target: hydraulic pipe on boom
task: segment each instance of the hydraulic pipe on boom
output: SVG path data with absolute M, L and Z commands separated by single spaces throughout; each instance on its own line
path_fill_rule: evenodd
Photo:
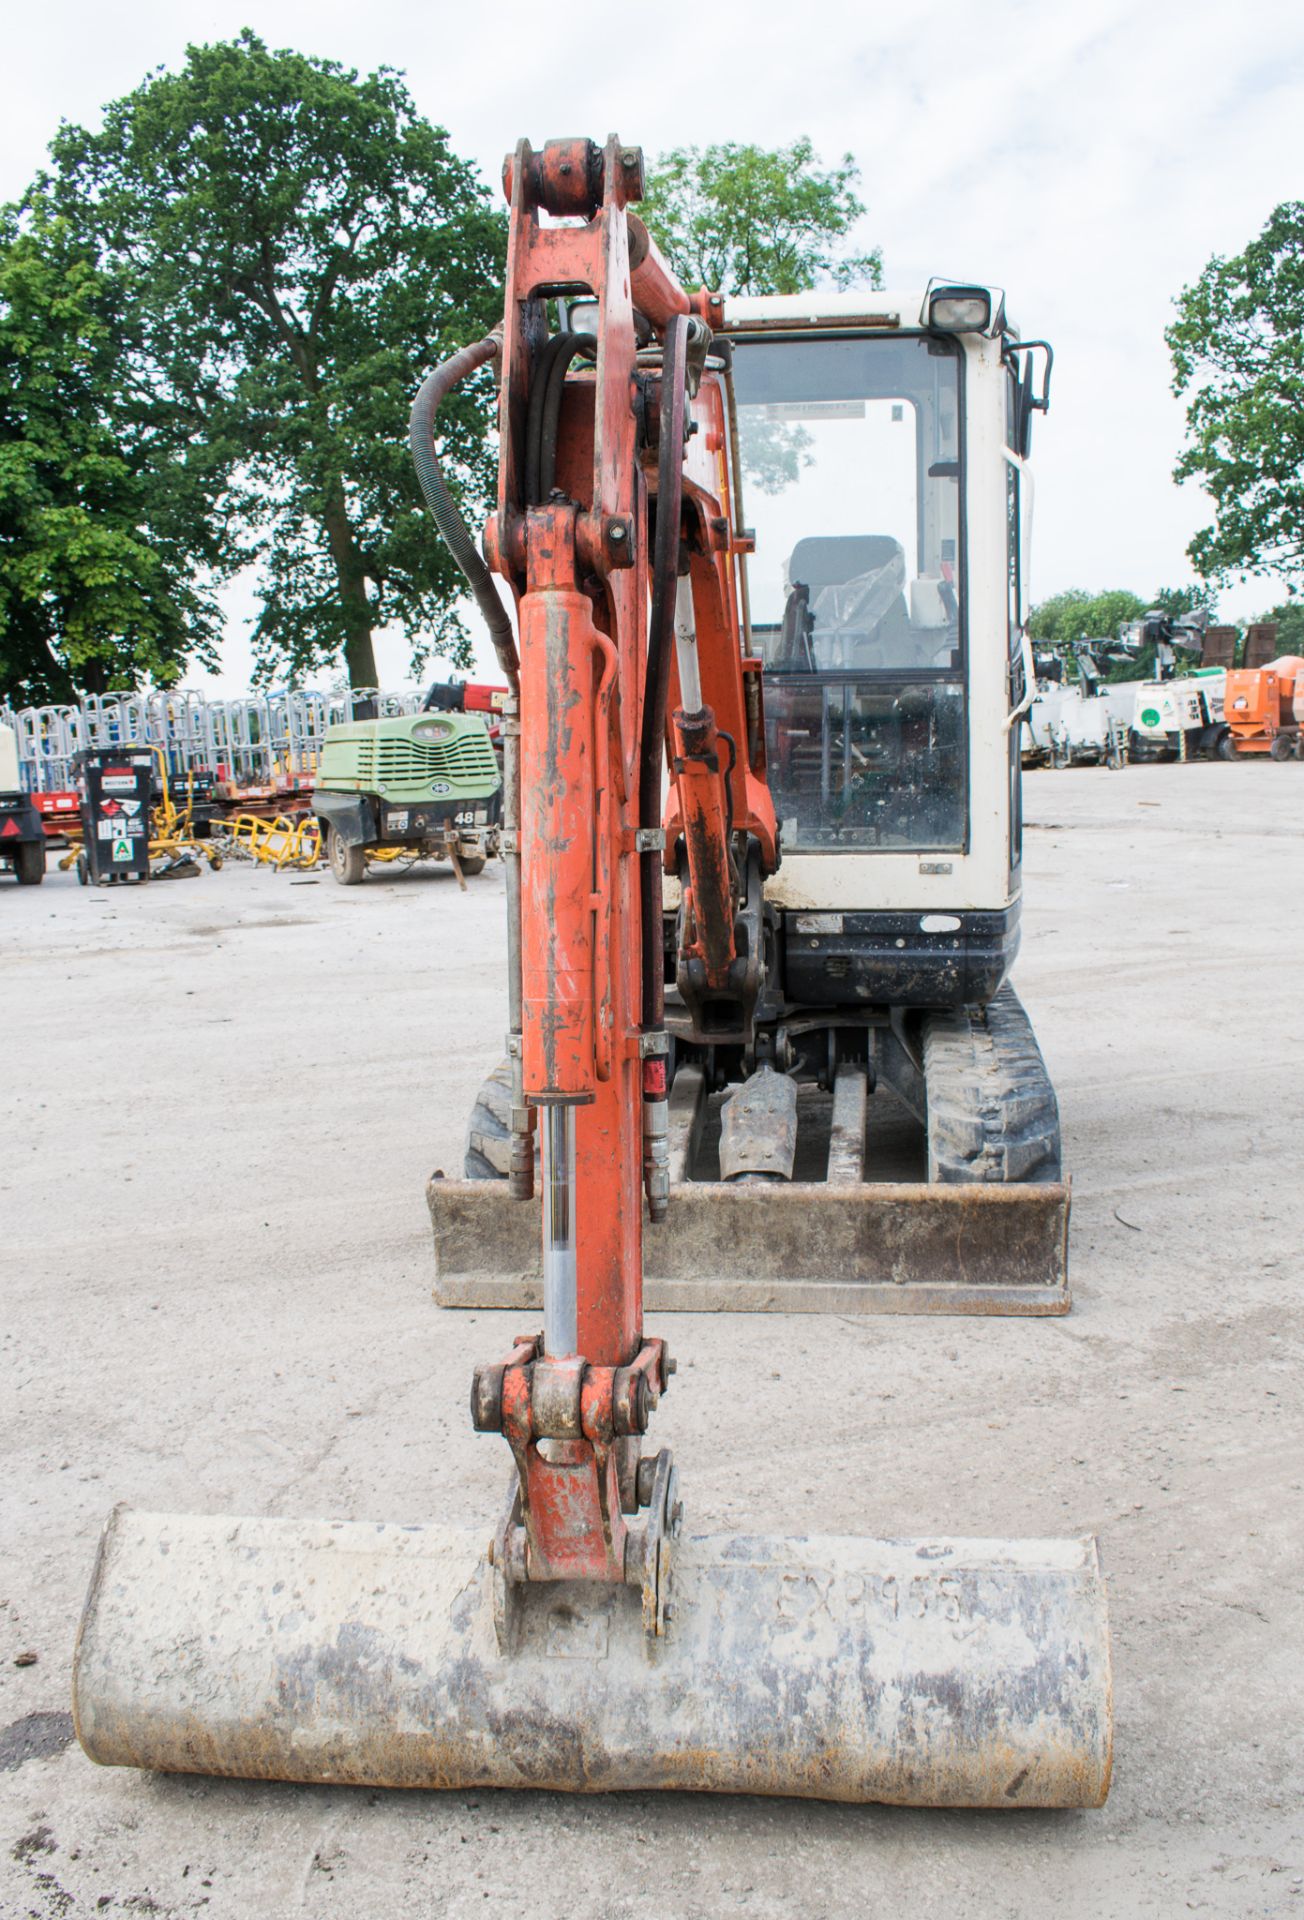
M 101 1546 L 75 1657 L 75 1707 L 82 1746 L 102 1762 L 263 1777 L 412 1786 L 536 1785 L 573 1791 L 678 1788 L 1001 1808 L 1099 1805 L 1109 1788 L 1111 1728 L 1105 1595 L 1093 1541 L 786 1539 L 757 1534 L 688 1538 L 671 1454 L 641 1447 L 674 1363 L 642 1324 L 642 1227 L 665 1208 L 662 871 L 684 887 L 677 965 L 726 999 L 756 992 L 755 929 L 739 937 L 757 879 L 778 864 L 778 830 L 766 775 L 759 677 L 742 650 L 735 427 L 709 329 L 720 297 L 683 292 L 628 208 L 642 193 L 642 153 L 614 139 L 519 145 L 504 170 L 511 211 L 503 333 L 449 365 L 499 364 L 500 487 L 483 547 L 517 605 L 520 737 L 514 795 L 511 1031 L 521 1191 L 532 1122 L 542 1129 L 544 1326 L 473 1375 L 473 1425 L 506 1438 L 513 1461 L 508 1501 L 491 1544 L 457 1529 L 114 1513 Z M 430 406 L 413 413 L 423 488 L 493 623 L 504 671 L 517 689 L 517 648 L 439 478 Z M 548 333 L 548 307 L 584 289 L 597 300 L 596 337 Z M 740 1369 L 725 1384 L 721 1424 L 745 1448 L 754 1396 Z M 672 795 L 661 817 L 667 743 Z

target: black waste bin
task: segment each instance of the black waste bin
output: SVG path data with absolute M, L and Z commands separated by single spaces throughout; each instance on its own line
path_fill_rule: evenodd
M 151 792 L 156 761 L 153 753 L 143 748 L 95 748 L 83 750 L 74 756 L 83 832 L 84 857 L 87 877 L 96 883 L 149 879 L 149 855 Z

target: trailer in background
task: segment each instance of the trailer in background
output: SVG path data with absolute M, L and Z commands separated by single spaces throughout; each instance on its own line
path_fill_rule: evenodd
M 11 870 L 20 885 L 37 885 L 44 879 L 46 838 L 40 814 L 21 784 L 16 733 L 10 725 L 0 722 L 0 866 Z

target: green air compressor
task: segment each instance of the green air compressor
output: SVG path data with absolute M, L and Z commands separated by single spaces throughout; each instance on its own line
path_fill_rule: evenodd
M 498 758 L 482 715 L 452 711 L 425 711 L 391 718 L 357 721 L 328 728 L 316 772 L 314 807 L 323 832 L 325 852 L 335 879 L 346 886 L 362 882 L 368 863 L 388 863 L 398 859 L 450 859 L 459 877 L 478 874 L 499 850 L 502 776 Z

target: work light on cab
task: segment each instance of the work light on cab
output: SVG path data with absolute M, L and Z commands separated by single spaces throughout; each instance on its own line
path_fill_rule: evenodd
M 995 298 L 992 289 L 982 286 L 932 282 L 926 293 L 921 323 L 933 330 L 957 334 L 993 331 L 993 310 L 999 327 L 1003 322 L 1003 297 Z

